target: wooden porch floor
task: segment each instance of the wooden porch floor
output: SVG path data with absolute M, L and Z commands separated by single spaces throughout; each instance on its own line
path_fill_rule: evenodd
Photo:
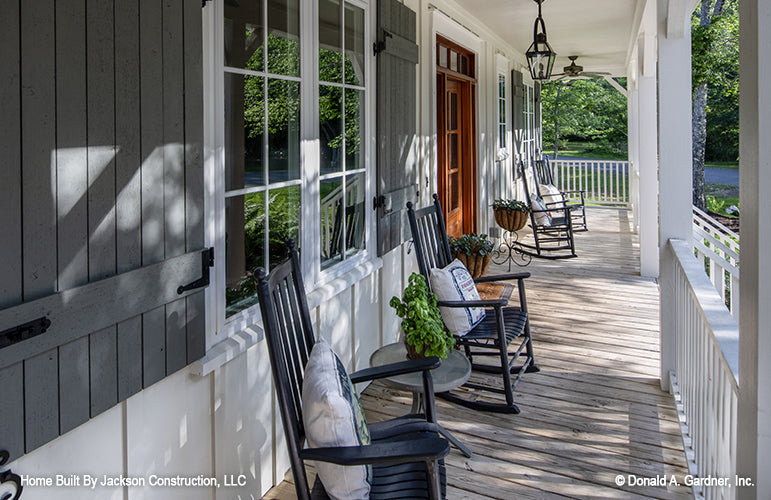
M 630 213 L 613 209 L 590 209 L 588 214 L 590 232 L 576 233 L 577 258 L 559 261 L 534 260 L 526 269 L 533 274 L 526 284 L 535 356 L 541 373 L 527 374 L 516 389 L 520 415 L 500 415 L 472 411 L 437 399 L 439 421 L 476 454 L 474 458 L 466 458 L 453 448 L 447 459 L 448 499 L 581 498 L 688 498 L 691 489 L 684 486 L 617 486 L 617 475 L 628 481 L 629 474 L 645 479 L 674 474 L 681 485 L 687 472 L 677 418 L 671 397 L 659 389 L 658 291 L 656 283 L 639 277 L 638 237 L 630 231 Z M 408 413 L 411 396 L 376 383 L 365 391 L 362 399 L 369 421 L 376 421 Z M 272 490 L 266 498 L 285 499 L 295 498 L 290 473 L 287 481 Z M 507 271 L 506 267 L 491 266 L 489 274 Z

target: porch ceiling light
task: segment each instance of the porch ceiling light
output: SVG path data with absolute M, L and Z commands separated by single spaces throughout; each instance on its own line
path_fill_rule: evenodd
M 541 5 L 544 0 L 534 0 L 538 5 L 538 16 L 534 23 L 534 38 L 533 42 L 525 54 L 527 59 L 530 73 L 533 80 L 548 80 L 551 75 L 553 66 L 556 59 L 556 54 L 547 42 L 547 38 L 545 24 L 541 14 Z

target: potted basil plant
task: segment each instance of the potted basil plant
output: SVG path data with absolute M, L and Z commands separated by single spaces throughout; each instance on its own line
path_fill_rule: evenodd
M 408 352 L 407 357 L 411 359 L 428 356 L 437 356 L 445 360 L 455 344 L 455 339 L 446 330 L 437 303 L 437 298 L 429 289 L 425 279 L 421 274 L 412 273 L 409 279 L 409 283 L 401 298 L 393 296 L 388 304 L 395 309 L 396 313 L 402 320 L 401 328 L 404 333 L 404 342 Z

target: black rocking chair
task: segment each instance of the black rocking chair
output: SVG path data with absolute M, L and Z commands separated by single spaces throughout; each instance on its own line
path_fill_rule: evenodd
M 571 221 L 573 230 L 576 232 L 589 230 L 586 223 L 585 202 L 585 194 L 584 190 L 574 190 L 562 191 L 560 190 L 558 195 L 552 195 L 551 201 L 546 203 L 547 207 L 554 206 L 559 206 L 563 203 L 570 208 Z M 547 196 L 541 190 L 541 186 L 552 186 L 554 191 L 557 189 L 553 177 L 553 173 L 547 157 L 542 158 L 544 159 L 534 161 L 536 192 L 543 196 Z
M 315 340 L 300 269 L 298 254 L 291 239 L 287 244 L 289 248 L 289 261 L 275 268 L 268 276 L 262 268 L 255 271 L 257 290 L 274 381 L 288 447 L 297 497 L 301 500 L 329 498 L 318 476 L 311 491 L 309 487 L 304 464 L 305 460 L 330 462 L 341 465 L 356 465 L 373 464 L 373 474 L 370 499 L 396 499 L 409 498 L 439 500 L 445 498 L 446 486 L 443 458 L 449 451 L 449 443 L 438 435 L 435 417 L 433 386 L 430 370 L 439 366 L 441 362 L 438 357 L 430 357 L 371 368 L 359 371 L 350 375 L 353 384 L 406 373 L 423 372 L 425 415 L 413 415 L 368 425 L 373 444 L 355 447 L 303 448 L 305 437 L 301 393 L 305 367 Z
M 530 217 L 534 240 L 533 244 L 517 241 L 518 251 L 531 256 L 549 259 L 560 259 L 576 257 L 574 238 L 572 226 L 571 208 L 563 203 L 545 203 L 535 190 L 531 195 L 526 169 L 524 162 L 519 162 L 518 166 L 522 177 L 526 200 L 531 205 Z M 541 203 L 540 209 L 535 203 Z
M 472 365 L 473 370 L 502 375 L 502 387 L 472 383 L 467 383 L 463 387 L 505 395 L 505 403 L 501 403 L 472 399 L 452 392 L 438 393 L 437 396 L 469 408 L 490 412 L 515 414 L 521 412 L 514 402 L 514 389 L 525 373 L 540 371 L 534 361 L 525 293 L 524 279 L 529 277 L 529 272 L 480 277 L 474 280 L 478 283 L 517 279 L 520 307 L 507 306 L 508 299 L 469 301 L 439 301 L 438 305 L 444 307 L 487 307 L 485 318 L 465 336 L 456 336 L 456 348 L 462 348 Z M 452 261 L 449 244 L 438 195 L 433 194 L 433 205 L 414 211 L 412 203 L 407 202 L 408 216 L 420 272 L 430 284 L 430 269 L 446 267 Z M 495 365 L 475 363 L 474 356 L 498 356 L 500 361 Z M 521 365 L 515 365 L 520 358 L 525 358 Z M 511 343 L 513 351 L 508 351 Z

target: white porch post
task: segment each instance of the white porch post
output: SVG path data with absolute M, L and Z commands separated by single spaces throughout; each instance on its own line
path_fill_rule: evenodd
M 646 5 L 642 23 L 641 34 L 638 40 L 638 58 L 639 132 L 639 193 L 640 217 L 639 228 L 640 250 L 640 264 L 641 276 L 657 278 L 659 269 L 658 230 L 658 160 L 656 56 L 657 9 L 656 2 L 650 1 Z
M 629 187 L 630 202 L 632 210 L 633 229 L 635 232 L 639 231 L 639 206 L 640 202 L 639 189 L 639 95 L 637 83 L 638 73 L 638 65 L 636 56 L 629 64 L 627 74 L 628 135 Z
M 659 275 L 661 324 L 660 324 L 661 389 L 669 390 L 669 371 L 675 368 L 676 346 L 675 288 L 673 262 L 665 248 L 665 243 L 673 237 L 690 243 L 692 230 L 692 98 L 691 69 L 690 0 L 658 0 L 658 39 L 659 123 L 659 212 L 660 270 Z
M 740 27 L 740 178 L 741 221 L 740 344 L 740 384 L 738 417 L 737 468 L 739 475 L 752 478 L 757 488 L 738 488 L 739 499 L 771 499 L 771 385 L 771 294 L 771 267 L 768 263 L 768 250 L 771 246 L 771 225 L 768 218 L 771 213 L 771 95 L 768 90 L 771 86 L 771 3 L 765 0 L 742 0 L 739 4 Z

